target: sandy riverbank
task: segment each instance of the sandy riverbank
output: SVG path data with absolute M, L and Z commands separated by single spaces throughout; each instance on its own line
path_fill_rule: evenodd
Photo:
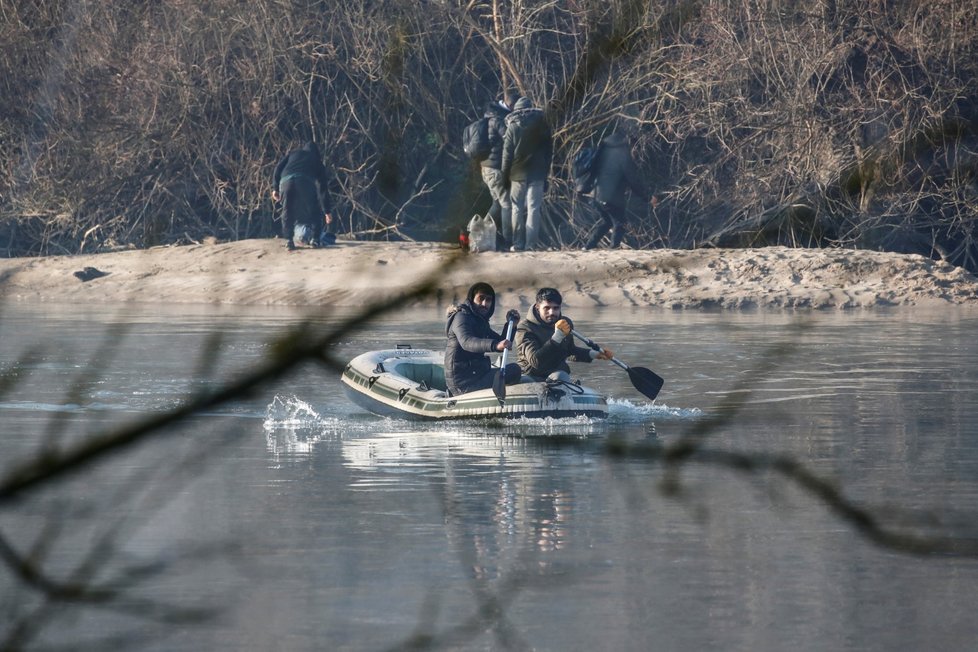
M 495 286 L 501 303 L 529 305 L 538 286 L 559 287 L 568 306 L 654 306 L 672 308 L 857 308 L 896 305 L 978 305 L 978 278 L 964 270 L 919 256 L 864 251 L 791 249 L 787 248 L 621 251 L 563 251 L 524 253 L 488 253 L 462 256 L 448 271 L 439 269 L 458 255 L 458 248 L 438 243 L 341 242 L 335 247 L 287 252 L 281 239 L 262 239 L 88 255 L 0 260 L 0 292 L 6 300 L 78 302 L 146 302 L 356 306 L 400 294 L 433 275 L 437 292 L 417 303 L 443 304 L 461 297 L 475 280 L 487 280 Z M 106 275 L 83 282 L 74 274 L 91 266 Z

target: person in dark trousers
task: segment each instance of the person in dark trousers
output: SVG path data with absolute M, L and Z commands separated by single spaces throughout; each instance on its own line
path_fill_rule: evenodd
M 503 99 L 489 104 L 484 114 L 488 122 L 489 141 L 491 149 L 488 157 L 481 162 L 481 176 L 493 200 L 489 215 L 499 224 L 504 246 L 508 248 L 512 244 L 513 236 L 512 213 L 509 189 L 504 182 L 501 173 L 503 141 L 506 130 L 505 118 L 511 111 Z
M 630 146 L 622 132 L 616 131 L 604 138 L 600 143 L 596 163 L 594 194 L 594 204 L 602 220 L 584 248 L 589 249 L 595 248 L 606 233 L 611 230 L 611 247 L 616 248 L 620 246 L 623 236 L 627 200 L 625 191 L 629 190 L 645 199 L 650 197 L 648 190 L 630 153 Z M 654 207 L 656 202 L 653 194 L 650 199 Z
M 303 241 L 315 247 L 320 245 L 324 227 L 332 222 L 332 207 L 328 189 L 329 179 L 318 148 L 312 141 L 306 143 L 299 149 L 291 152 L 281 159 L 274 172 L 272 197 L 275 202 L 282 201 L 283 233 L 289 250 L 295 250 L 295 240 Z
M 506 130 L 503 143 L 501 172 L 503 180 L 509 187 L 512 206 L 513 240 L 512 251 L 532 250 L 537 247 L 542 221 L 542 207 L 546 184 L 550 171 L 553 153 L 552 133 L 543 111 L 534 107 L 528 98 L 522 97 L 514 104 L 514 110 L 506 118 Z
M 575 345 L 572 333 L 573 322 L 561 313 L 562 297 L 557 289 L 546 287 L 538 291 L 530 315 L 518 325 L 515 341 L 521 371 L 535 380 L 557 380 L 570 381 L 570 370 L 567 360 L 572 358 L 579 362 L 590 362 L 594 359 L 610 360 L 613 356 L 612 350 L 602 348 L 600 352 Z
M 501 352 L 512 347 L 512 342 L 491 329 L 489 321 L 495 310 L 495 291 L 489 283 L 479 282 L 470 287 L 465 303 L 449 308 L 446 327 L 447 343 L 445 359 L 445 378 L 450 394 L 456 396 L 465 393 L 492 387 L 498 369 L 492 368 L 487 352 Z M 504 372 L 506 385 L 520 383 L 520 367 L 515 363 L 508 363 Z M 519 321 L 520 316 L 517 310 L 509 310 L 506 316 L 507 320 Z

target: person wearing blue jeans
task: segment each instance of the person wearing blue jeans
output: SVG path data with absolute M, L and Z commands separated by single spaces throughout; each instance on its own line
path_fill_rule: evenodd
M 503 181 L 509 186 L 512 209 L 513 251 L 534 250 L 538 244 L 542 218 L 543 197 L 552 162 L 553 150 L 552 133 L 543 111 L 534 107 L 528 98 L 523 97 L 515 102 L 514 109 L 506 118 L 506 132 L 503 140 L 502 163 L 501 170 Z

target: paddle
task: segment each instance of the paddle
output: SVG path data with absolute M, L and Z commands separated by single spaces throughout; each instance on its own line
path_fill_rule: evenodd
M 502 406 L 504 404 L 506 396 L 505 371 L 507 362 L 507 357 L 508 349 L 503 349 L 499 370 L 497 373 L 493 383 L 493 392 Z M 506 339 L 512 342 L 512 334 L 514 323 L 513 319 L 507 322 Z
M 634 387 L 641 393 L 651 400 L 655 399 L 664 383 L 662 378 L 647 368 L 639 367 L 632 367 L 613 357 L 610 360 L 618 366 L 627 371 L 630 379 Z M 587 345 L 587 346 L 596 351 L 601 351 L 602 349 L 590 339 L 582 335 L 573 329 L 571 333 Z

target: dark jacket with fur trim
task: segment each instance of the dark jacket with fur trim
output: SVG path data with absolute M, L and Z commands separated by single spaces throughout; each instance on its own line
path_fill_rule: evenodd
M 449 308 L 446 328 L 447 342 L 445 361 L 445 373 L 446 383 L 451 393 L 456 395 L 482 388 L 472 385 L 490 371 L 491 363 L 486 353 L 493 352 L 503 337 L 491 329 L 488 319 L 481 316 L 469 301 Z

